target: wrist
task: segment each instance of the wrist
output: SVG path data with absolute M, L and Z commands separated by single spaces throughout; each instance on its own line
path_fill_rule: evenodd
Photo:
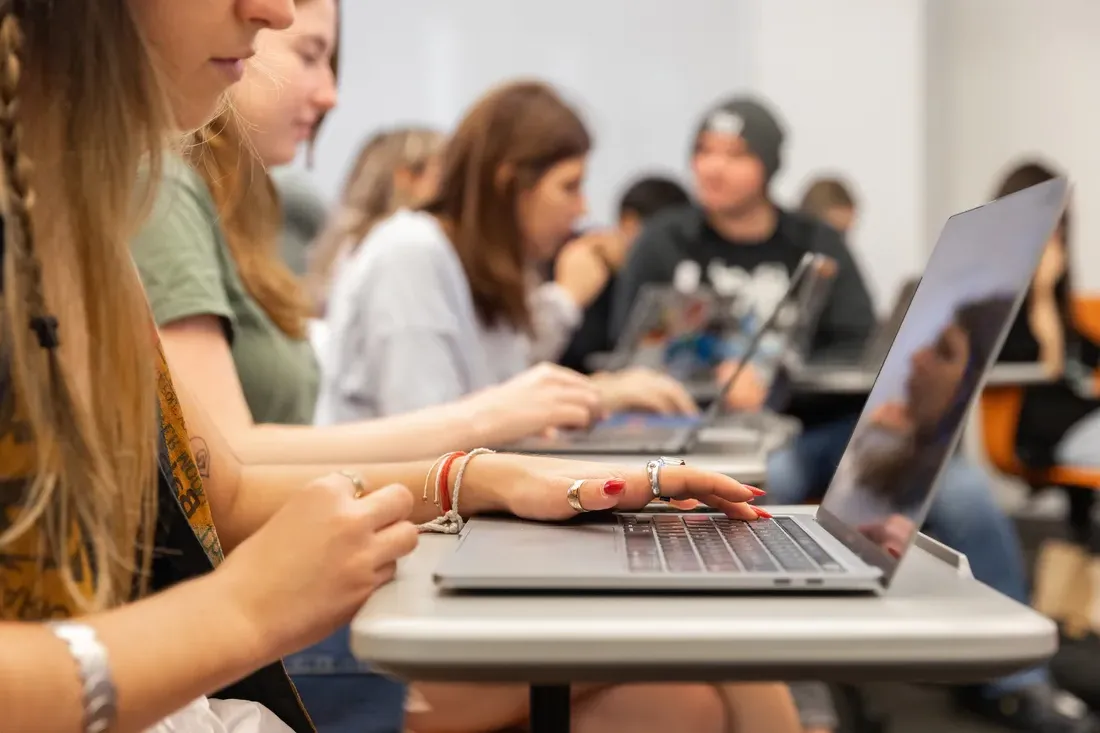
M 555 283 L 557 289 L 561 296 L 568 304 L 579 312 L 585 310 L 589 305 L 596 295 L 591 295 L 585 290 L 562 280 L 556 280 Z
M 590 376 L 591 382 L 600 396 L 600 402 L 603 409 L 608 412 L 613 412 L 619 410 L 622 406 L 623 399 L 618 386 L 618 380 L 613 373 L 602 373 L 602 374 Z
M 507 492 L 503 490 L 503 482 L 495 477 L 496 473 L 493 469 L 500 459 L 499 455 L 490 453 L 461 459 L 468 462 L 462 475 L 462 482 L 458 510 L 462 517 L 467 518 L 478 515 L 493 513 L 507 513 L 511 510 Z M 448 478 L 449 483 L 448 490 L 453 498 L 455 486 L 459 478 L 458 465 Z
M 207 618 L 218 619 L 217 624 L 225 634 L 224 638 L 234 640 L 229 649 L 219 645 L 219 655 L 231 658 L 235 667 L 251 670 L 258 669 L 295 650 L 293 640 L 285 637 L 286 625 L 277 622 L 278 614 L 273 614 L 255 591 L 255 576 L 247 572 L 239 572 L 237 563 L 227 561 L 210 574 L 194 582 L 198 584 L 210 584 L 200 590 L 215 607 Z
M 464 397 L 461 403 L 462 408 L 459 412 L 459 431 L 464 437 L 462 448 L 471 449 L 479 446 L 494 445 L 507 441 L 512 437 L 507 435 L 507 420 L 508 410 L 502 410 L 499 405 L 494 403 L 491 392 L 498 387 L 489 387 Z

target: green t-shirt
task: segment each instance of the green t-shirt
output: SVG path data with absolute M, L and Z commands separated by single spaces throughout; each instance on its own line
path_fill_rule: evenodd
M 171 159 L 167 161 L 156 205 L 133 247 L 133 253 L 158 325 L 162 327 L 191 316 L 210 315 L 220 317 L 229 339 L 236 368 L 253 420 L 258 423 L 311 424 L 319 386 L 319 369 L 309 341 L 292 338 L 279 329 L 247 291 L 240 278 L 219 225 L 215 204 L 206 183 L 182 160 Z

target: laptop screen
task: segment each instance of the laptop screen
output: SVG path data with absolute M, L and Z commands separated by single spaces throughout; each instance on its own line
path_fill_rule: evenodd
M 888 353 L 817 515 L 820 523 L 866 561 L 882 569 L 884 581 L 888 583 L 924 521 L 943 468 L 954 451 L 966 417 L 994 360 L 1031 280 L 1039 258 L 1063 210 L 1068 185 L 1064 179 L 1055 179 L 950 218 L 945 227 Z

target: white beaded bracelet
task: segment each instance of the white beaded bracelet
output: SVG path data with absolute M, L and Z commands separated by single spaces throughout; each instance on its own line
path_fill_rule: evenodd
M 458 504 L 463 480 L 466 469 L 473 458 L 479 455 L 490 454 L 496 452 L 486 448 L 479 448 L 469 452 L 462 460 L 457 472 L 452 493 L 451 507 L 448 512 L 428 522 L 418 525 L 418 530 L 422 533 L 459 534 L 464 525 L 464 521 L 459 512 Z M 447 491 L 449 487 L 443 486 L 441 491 Z M 437 481 L 441 480 L 437 475 Z
M 117 715 L 117 692 L 111 675 L 108 654 L 93 628 L 85 624 L 70 622 L 56 622 L 47 624 L 52 633 L 66 644 L 72 657 L 77 664 L 82 690 L 84 733 L 105 733 L 113 724 Z

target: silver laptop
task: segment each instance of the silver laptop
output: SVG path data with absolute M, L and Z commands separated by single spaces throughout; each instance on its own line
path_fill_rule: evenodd
M 826 269 L 834 262 L 824 255 L 806 254 L 792 273 L 786 291 L 763 323 L 755 331 L 740 357 L 741 366 L 728 376 L 721 386 L 718 398 L 714 399 L 703 414 L 692 416 L 669 416 L 640 413 L 618 414 L 597 423 L 587 430 L 562 431 L 553 437 L 531 437 L 508 446 L 511 451 L 562 455 L 661 454 L 690 452 L 697 446 L 700 435 L 723 415 L 725 396 L 733 387 L 742 373 L 745 364 L 752 362 L 757 352 L 770 335 L 777 336 L 780 342 L 772 346 L 772 350 L 780 353 L 785 350 L 784 335 L 798 319 L 796 296 L 806 281 L 812 281 L 815 272 Z M 781 429 L 782 422 L 777 416 L 745 415 L 745 420 L 727 421 L 724 446 L 755 450 L 761 445 L 766 428 Z
M 455 552 L 437 568 L 436 582 L 447 589 L 606 590 L 719 590 L 880 591 L 888 585 L 925 518 L 944 465 L 954 451 L 967 414 L 1015 316 L 1045 244 L 1062 213 L 1067 194 L 1067 181 L 1055 179 L 950 218 L 944 229 L 817 515 L 790 515 L 752 522 L 733 521 L 718 513 L 661 510 L 579 515 L 573 521 L 553 524 L 476 517 L 467 524 Z

